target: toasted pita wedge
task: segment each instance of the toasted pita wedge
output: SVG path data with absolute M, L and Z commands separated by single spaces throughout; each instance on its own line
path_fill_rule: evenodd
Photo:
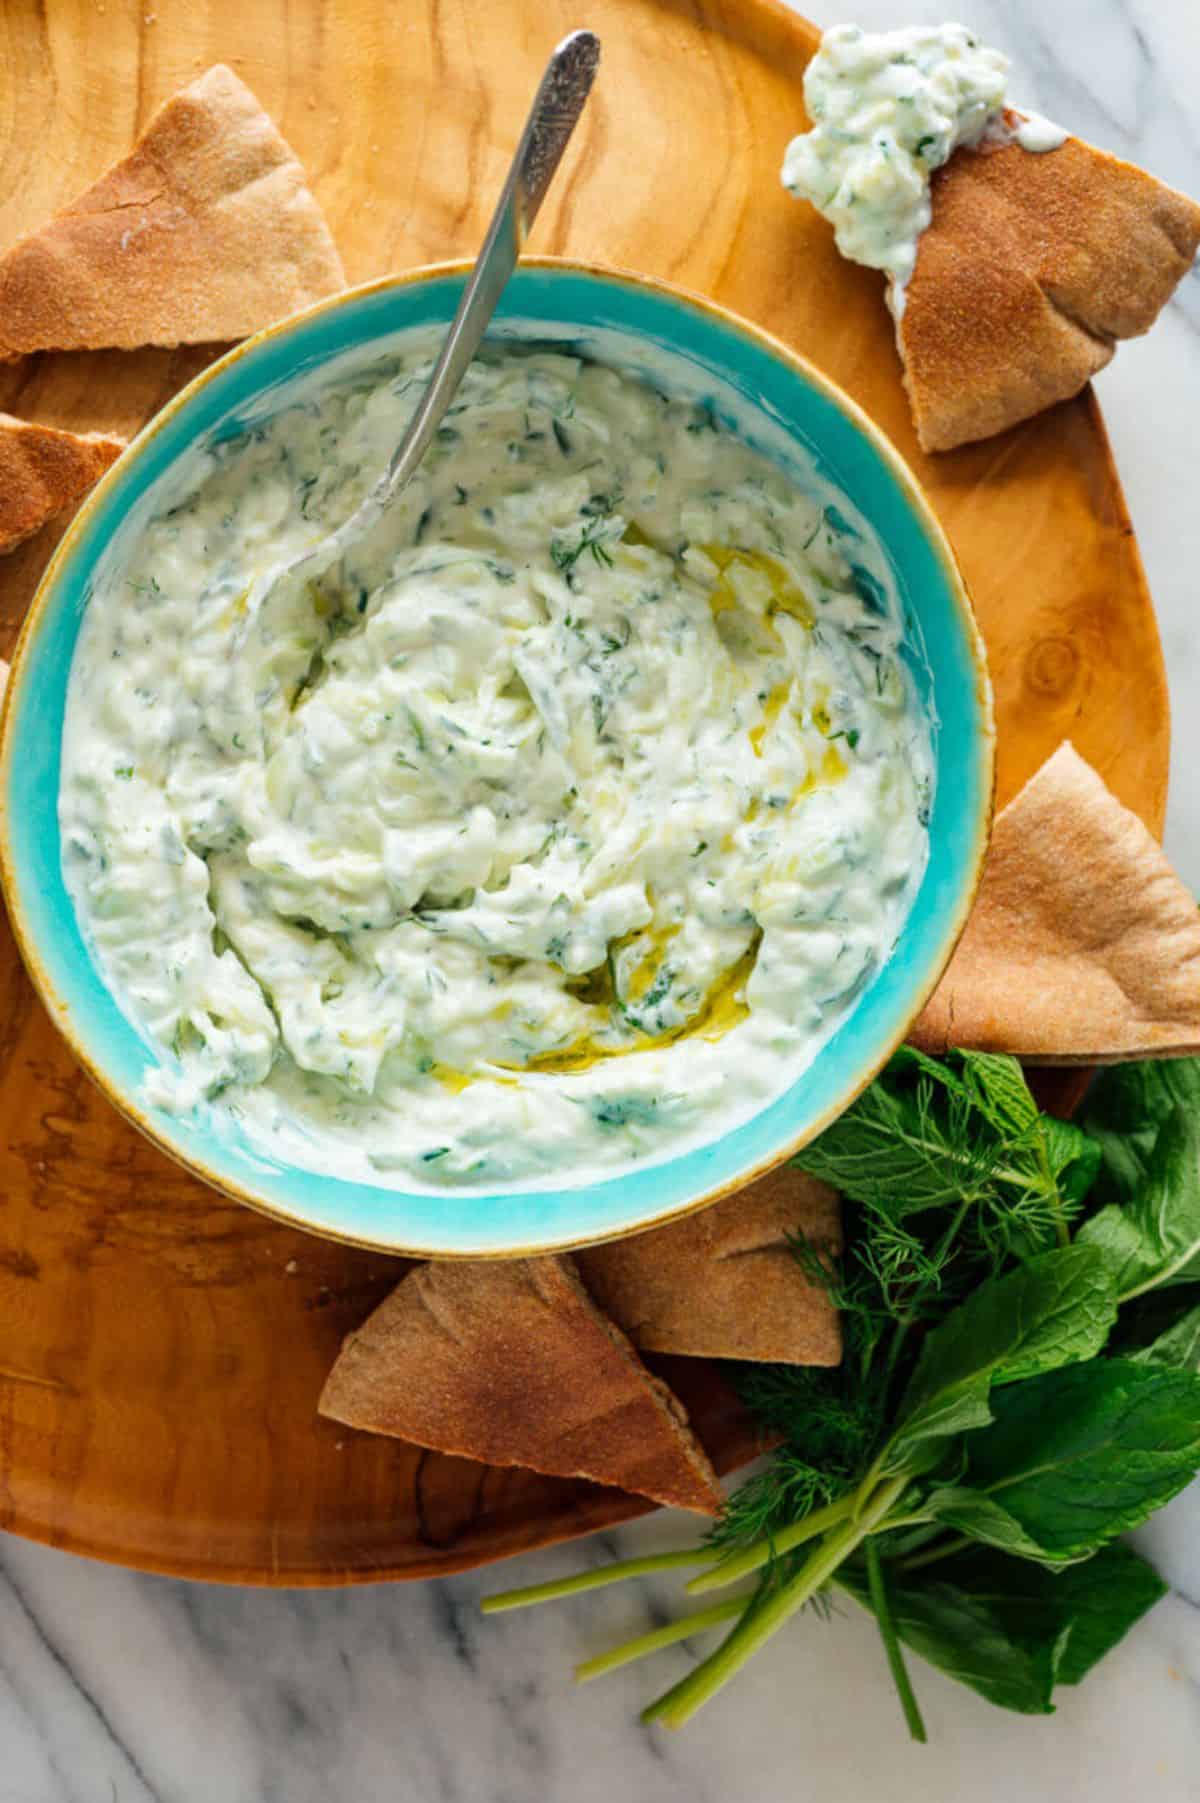
M 807 1280 L 786 1237 L 801 1231 L 818 1249 L 836 1249 L 840 1242 L 840 1214 L 835 1191 L 787 1165 L 683 1221 L 576 1254 L 581 1276 L 594 1298 L 640 1349 L 685 1355 L 815 1365 L 837 1365 L 841 1356 L 840 1322 L 825 1290 Z
M 237 339 L 345 285 L 341 263 L 320 209 L 308 188 L 301 165 L 246 86 L 227 68 L 219 64 L 165 103 L 129 156 L 107 172 L 92 188 L 0 259 L 0 357 L 48 349 L 163 346 Z
M 349 1425 L 495 1465 L 516 1465 L 555 1475 L 588 1479 L 703 1513 L 714 1514 L 722 1501 L 715 1474 L 671 1391 L 645 1369 L 630 1343 L 591 1301 L 569 1259 L 546 1258 L 497 1262 L 428 1264 L 415 1268 L 345 1344 L 320 1396 L 319 1411 Z
M 102 434 L 81 435 L 26 422 L 0 411 L 0 554 L 8 552 L 55 516 L 74 506 L 123 451 L 125 440 Z
M 999 432 L 1078 392 L 1113 357 L 1116 341 L 1146 332 L 1194 260 L 1200 239 L 1200 206 L 1126 162 L 1070 137 L 1060 149 L 1039 154 L 1014 145 L 958 151 L 932 181 L 932 223 L 924 233 L 896 335 L 919 439 L 925 450 L 943 450 Z
M 1066 742 L 998 816 L 976 904 L 948 971 L 909 1037 L 921 1048 L 937 1052 L 950 1046 L 1012 1052 L 1033 1063 L 1088 1064 L 1200 1053 L 1200 910 L 1144 824 L 1114 797 L 1097 775 Z

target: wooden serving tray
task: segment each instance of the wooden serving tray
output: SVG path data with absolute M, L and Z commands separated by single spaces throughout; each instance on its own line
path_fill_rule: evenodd
M 988 444 L 930 460 L 913 437 L 878 276 L 840 261 L 825 226 L 778 185 L 783 146 L 803 121 L 799 80 L 816 32 L 772 0 L 293 0 L 52 0 L 0 9 L 0 244 L 33 226 L 102 171 L 173 89 L 223 59 L 250 83 L 306 163 L 354 281 L 476 249 L 547 48 L 570 27 L 587 22 L 604 40 L 602 73 L 578 143 L 549 199 L 532 248 L 650 271 L 720 299 L 805 352 L 865 405 L 911 461 L 955 543 L 987 637 L 1000 714 L 999 796 L 1002 802 L 1068 734 L 1124 801 L 1161 830 L 1168 760 L 1167 706 L 1160 647 L 1139 556 L 1092 394 Z M 609 1490 L 482 1467 L 351 1433 L 314 1416 L 317 1393 L 340 1340 L 395 1280 L 398 1263 L 288 1231 L 204 1188 L 127 1127 L 82 1075 L 33 996 L 5 929 L 0 940 L 0 1526 L 94 1556 L 187 1576 L 281 1584 L 319 1584 L 444 1573 L 609 1524 L 643 1507 Z M 207 360 L 204 352 L 39 357 L 0 370 L 0 409 L 78 428 L 135 428 Z M 754 1450 L 749 1428 L 709 1365 L 675 1360 L 669 1369 L 719 1467 L 729 1470 Z M 0 652 L 7 651 L 52 544 L 49 530 L 0 564 Z

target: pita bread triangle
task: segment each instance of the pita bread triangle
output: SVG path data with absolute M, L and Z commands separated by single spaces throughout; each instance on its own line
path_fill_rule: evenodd
M 959 150 L 932 180 L 932 222 L 923 234 L 896 335 L 920 445 L 928 451 L 943 450 L 997 433 L 1078 392 L 1112 358 L 1117 340 L 1146 332 L 1194 260 L 1200 239 L 1200 206 L 1131 164 L 1071 137 L 1057 150 L 1032 153 L 1013 143 Z
M 585 1478 L 700 1512 L 714 1514 L 722 1501 L 715 1474 L 671 1391 L 645 1369 L 626 1337 L 595 1307 L 568 1258 L 428 1263 L 411 1271 L 343 1347 L 322 1391 L 319 1412 L 352 1426 L 494 1465 L 516 1465 L 558 1476 Z
M 787 1237 L 801 1231 L 816 1248 L 836 1248 L 840 1241 L 840 1215 L 836 1191 L 790 1166 L 782 1166 L 738 1193 L 677 1222 L 575 1254 L 580 1273 L 592 1296 L 640 1349 L 692 1356 L 813 1365 L 836 1365 L 842 1356 L 839 1319 L 826 1291 L 806 1278 Z
M 131 152 L 74 202 L 0 258 L 0 358 L 47 349 L 161 346 L 237 339 L 345 285 L 342 266 L 323 215 L 307 185 L 303 168 L 244 83 L 226 67 L 218 64 L 165 103 Z
M 0 553 L 8 552 L 58 514 L 74 506 L 121 453 L 125 440 L 102 434 L 81 435 L 28 422 L 0 412 Z
M 949 1047 L 1011 1052 L 1033 1063 L 1089 1064 L 1200 1053 L 1200 908 L 1142 821 L 1118 801 L 1069 743 L 1064 743 L 997 818 L 975 907 L 946 974 L 908 1037 L 923 1050 L 939 1052 Z

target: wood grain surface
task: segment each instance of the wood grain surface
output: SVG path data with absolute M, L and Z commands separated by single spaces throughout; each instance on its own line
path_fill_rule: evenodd
M 1156 832 L 1162 828 L 1169 726 L 1160 648 L 1142 570 L 1096 404 L 1089 394 L 995 441 L 931 460 L 915 447 L 878 275 L 838 260 L 826 226 L 778 186 L 784 144 L 803 123 L 799 79 L 816 34 L 767 0 L 246 0 L 5 0 L 0 15 L 0 246 L 32 227 L 124 153 L 157 104 L 215 60 L 227 61 L 251 85 L 307 165 L 353 280 L 475 250 L 547 48 L 582 22 L 601 33 L 605 59 L 593 101 L 530 247 L 652 272 L 722 300 L 805 352 L 870 411 L 913 464 L 956 546 L 988 643 L 1000 717 L 999 792 L 1003 802 L 1066 735 Z M 315 1400 L 340 1338 L 395 1281 L 397 1263 L 290 1232 L 205 1190 L 126 1126 L 84 1079 L 35 1000 L 4 928 L 0 956 L 0 1525 L 123 1564 L 241 1582 L 322 1583 L 442 1573 L 601 1526 L 642 1507 L 598 1488 L 489 1469 L 352 1434 L 314 1416 Z M 131 430 L 214 354 L 192 350 L 45 356 L 0 368 L 0 408 L 56 425 Z M 753 1450 L 748 1426 L 708 1365 L 676 1360 L 670 1368 L 719 1467 L 729 1469 Z M 57 534 L 51 527 L 0 564 L 0 654 L 7 651 Z

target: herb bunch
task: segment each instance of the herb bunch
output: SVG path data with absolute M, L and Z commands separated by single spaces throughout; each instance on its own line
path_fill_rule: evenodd
M 780 1443 L 769 1466 L 734 1492 L 707 1542 L 486 1600 L 487 1612 L 539 1602 L 665 1567 L 700 1567 L 685 1588 L 705 1605 L 578 1668 L 585 1679 L 724 1624 L 726 1637 L 643 1714 L 679 1728 L 799 1610 L 846 1595 L 874 1614 L 910 1733 L 926 1738 L 905 1655 L 909 1649 L 998 1705 L 1024 1713 L 1050 1713 L 1056 1686 L 1077 1683 L 1166 1590 L 1153 1568 L 1119 1540 L 1182 1489 L 1200 1468 L 1200 1060 L 1118 1067 L 1102 1075 L 1077 1126 L 1040 1112 L 1015 1059 L 960 1051 L 938 1061 L 907 1049 L 795 1163 L 839 1188 L 845 1200 L 845 1248 L 837 1260 L 798 1237 L 794 1249 L 809 1276 L 827 1286 L 842 1312 L 846 1353 L 837 1370 L 736 1366 L 732 1374 L 745 1400 Z

